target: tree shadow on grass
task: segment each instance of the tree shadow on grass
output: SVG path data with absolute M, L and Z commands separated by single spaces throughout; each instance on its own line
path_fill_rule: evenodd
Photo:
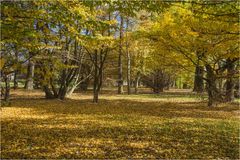
M 99 103 L 95 104 L 91 102 L 91 99 L 77 100 L 72 99 L 60 100 L 33 99 L 27 98 L 20 98 L 12 100 L 12 106 L 19 108 L 33 108 L 37 112 L 41 114 L 58 114 L 69 115 L 88 114 L 111 115 L 120 115 L 127 114 L 125 115 L 148 116 L 154 116 L 164 118 L 178 118 L 182 117 L 189 118 L 198 118 L 221 119 L 225 119 L 235 117 L 236 113 L 239 109 L 238 104 L 236 103 L 218 107 L 211 108 L 207 107 L 205 103 L 199 102 L 139 102 L 135 100 L 129 100 L 121 99 L 116 100 L 112 99 L 112 100 L 101 99 Z
M 2 158 L 78 158 L 205 158 L 223 158 L 227 157 L 233 159 L 238 157 L 237 129 L 226 126 L 223 128 L 221 123 L 209 123 L 178 121 L 163 121 L 150 125 L 146 121 L 141 121 L 135 124 L 135 121 L 127 121 L 127 119 L 112 119 L 110 122 L 109 117 L 100 117 L 96 116 L 96 122 L 89 119 L 89 123 L 85 123 L 84 118 L 78 117 L 70 119 L 56 115 L 55 117 L 44 119 L 26 119 L 9 122 L 2 121 Z M 125 125 L 121 125 L 121 122 L 125 122 Z M 148 126 L 144 125 L 145 122 Z
M 100 99 L 99 104 L 93 104 L 91 99 L 67 99 L 63 101 L 59 100 L 47 100 L 36 96 L 20 97 L 17 96 L 12 99 L 11 108 L 3 107 L 2 111 L 5 117 L 1 119 L 1 159 L 7 158 L 11 159 L 18 158 L 55 158 L 59 159 L 64 158 L 130 158 L 152 158 L 185 159 L 202 158 L 206 159 L 223 158 L 237 159 L 239 157 L 238 148 L 238 129 L 237 120 L 229 121 L 233 118 L 238 116 L 234 113 L 239 110 L 238 104 L 228 104 L 224 106 L 209 108 L 202 102 L 157 102 L 153 101 L 145 102 L 141 102 L 136 99 Z M 17 114 L 12 117 L 7 114 Z M 20 110 L 20 112 L 15 112 L 14 110 Z

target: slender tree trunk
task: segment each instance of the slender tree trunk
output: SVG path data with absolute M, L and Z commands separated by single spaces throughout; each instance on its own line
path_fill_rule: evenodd
M 99 95 L 97 89 L 95 89 L 94 92 L 93 103 L 98 103 L 98 98 L 99 100 L 98 95 Z
M 123 92 L 123 71 L 122 58 L 123 52 L 122 54 L 123 50 L 122 52 L 123 42 L 123 18 L 121 15 L 120 26 L 120 39 L 119 50 L 118 65 L 118 94 L 122 94 Z
M 234 89 L 235 85 L 234 83 L 233 76 L 235 71 L 235 67 L 233 62 L 229 59 L 227 59 L 227 74 L 226 89 L 226 96 L 225 101 L 228 102 L 233 102 L 234 100 Z
M 76 89 L 78 85 L 75 85 L 71 87 L 67 92 L 66 97 L 70 97 L 73 93 L 75 89 Z
M 4 77 L 5 87 L 4 92 L 5 90 L 4 95 L 4 100 L 5 102 L 9 102 L 10 96 L 10 79 L 9 75 L 7 75 Z
M 127 71 L 127 86 L 128 94 L 131 94 L 131 66 L 130 62 L 131 64 L 130 59 L 130 55 L 128 58 L 128 63 L 127 68 L 128 66 Z
M 18 88 L 18 84 L 17 75 L 18 71 L 15 71 L 14 74 L 14 78 L 13 82 L 14 80 L 14 84 L 13 88 L 16 89 Z
M 204 85 L 203 78 L 204 68 L 201 66 L 197 65 L 195 69 L 195 76 L 194 83 L 194 87 L 193 91 L 198 93 L 202 93 L 204 90 Z
M 100 56 L 100 60 L 99 75 L 99 81 L 98 86 L 97 90 L 98 88 L 98 92 L 99 94 L 102 88 L 103 81 L 104 77 L 104 69 L 103 65 L 104 61 L 103 58 L 103 54 L 102 52 Z
M 181 78 L 180 76 L 179 81 L 178 89 L 182 89 L 182 76 Z
M 98 103 L 100 90 L 102 86 L 103 80 L 103 76 L 104 64 L 109 50 L 108 49 L 110 48 L 103 48 L 107 46 L 102 45 L 102 49 L 101 47 L 99 54 L 99 59 L 98 56 L 98 50 L 95 50 L 93 58 L 91 56 L 92 61 L 94 64 L 94 77 L 93 96 L 93 103 Z M 111 34 L 110 27 L 107 31 L 108 36 L 112 35 Z M 109 20 L 111 20 L 111 13 L 109 13 Z M 102 36 L 104 36 L 104 32 L 102 32 Z
M 18 82 L 17 78 L 18 70 L 15 70 L 14 74 L 14 78 L 13 82 L 14 80 L 14 84 L 13 88 L 16 89 L 18 88 Z M 15 58 L 17 62 L 18 60 L 18 52 L 15 52 Z
M 128 34 L 126 31 L 126 45 L 127 59 L 127 91 L 129 96 L 131 93 L 131 57 L 129 51 L 129 45 L 128 38 Z M 127 25 L 126 27 L 128 32 L 128 28 L 129 26 L 128 27 L 129 21 L 129 19 L 127 19 Z
M 135 80 L 135 85 L 134 83 L 135 87 L 135 94 L 138 94 L 138 90 L 140 77 L 140 73 L 138 72 L 136 77 Z
M 27 72 L 26 82 L 25 85 L 25 89 L 30 90 L 34 89 L 33 88 L 33 84 L 34 70 L 34 66 L 35 66 L 33 62 L 31 61 L 33 60 L 29 60 Z
M 94 66 L 95 64 L 94 73 L 94 79 L 93 94 L 93 103 L 98 103 L 98 94 L 97 89 L 98 85 L 97 87 L 98 83 L 99 80 L 97 79 L 99 78 L 98 75 L 98 58 L 97 51 L 95 51 L 94 56 L 94 64 L 95 62 Z
M 58 97 L 58 93 L 53 81 L 53 78 L 50 78 L 50 83 L 53 94 L 56 99 Z
M 173 82 L 172 86 L 175 90 L 176 86 L 176 79 L 174 79 Z

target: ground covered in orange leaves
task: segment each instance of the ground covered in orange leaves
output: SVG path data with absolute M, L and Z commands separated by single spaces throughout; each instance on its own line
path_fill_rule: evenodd
M 42 93 L 38 91 L 32 91 L 30 94 L 20 90 L 12 93 L 12 97 L 11 106 L 1 107 L 1 159 L 10 158 L 10 159 L 23 158 L 59 158 L 152 158 L 187 159 L 200 158 L 206 159 L 213 158 L 226 158 L 235 159 L 239 158 L 239 129 L 238 114 L 239 110 L 238 103 L 226 104 L 213 108 L 208 108 L 203 98 L 199 98 L 195 95 L 170 92 L 158 95 L 149 94 L 131 95 L 123 95 L 103 94 L 100 98 L 99 104 L 92 104 L 90 94 L 77 94 L 73 95 L 72 99 L 66 99 L 65 101 L 44 99 Z

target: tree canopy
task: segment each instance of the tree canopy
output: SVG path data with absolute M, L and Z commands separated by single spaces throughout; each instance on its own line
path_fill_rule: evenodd
M 115 1 L 110 0 L 98 1 L 90 1 L 78 0 L 66 1 L 62 0 L 48 1 L 3 1 L 1 7 L 1 28 L 2 32 L 1 41 L 1 74 L 5 83 L 5 95 L 8 95 L 8 79 L 11 74 L 27 74 L 25 87 L 28 88 L 30 82 L 39 85 L 46 94 L 46 98 L 58 98 L 63 99 L 70 94 L 82 83 L 87 80 L 93 84 L 95 98 L 94 102 L 97 102 L 99 92 L 106 79 L 105 74 L 112 74 L 111 78 L 115 79 L 119 87 L 119 93 L 123 93 L 123 82 L 127 80 L 129 94 L 132 82 L 137 86 L 142 81 L 145 86 L 156 88 L 168 88 L 177 82 L 180 77 L 186 80 L 179 87 L 194 87 L 195 92 L 204 92 L 204 84 L 209 97 L 209 107 L 219 102 L 232 101 L 238 75 L 239 49 L 239 8 L 238 1 L 129 1 Z M 106 66 L 118 63 L 117 72 L 113 71 L 107 71 Z M 127 75 L 124 74 L 127 69 Z

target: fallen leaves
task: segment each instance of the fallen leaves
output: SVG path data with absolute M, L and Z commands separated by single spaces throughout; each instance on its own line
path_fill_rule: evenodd
M 31 99 L 25 98 L 13 100 L 11 107 L 3 107 L 1 111 L 1 157 L 13 159 L 20 158 L 91 158 L 148 158 L 188 159 L 195 158 L 226 158 L 235 159 L 239 157 L 238 146 L 239 142 L 238 117 L 235 112 L 238 110 L 238 105 L 227 105 L 212 109 L 207 108 L 204 104 L 195 102 L 182 103 L 176 102 L 167 103 L 165 102 L 153 101 L 151 98 L 145 97 L 145 102 L 141 101 L 143 96 L 139 95 L 139 102 L 137 96 L 132 100 L 126 97 L 122 96 L 101 100 L 98 105 L 91 104 L 90 100 L 82 99 L 68 99 L 65 101 L 38 99 Z

